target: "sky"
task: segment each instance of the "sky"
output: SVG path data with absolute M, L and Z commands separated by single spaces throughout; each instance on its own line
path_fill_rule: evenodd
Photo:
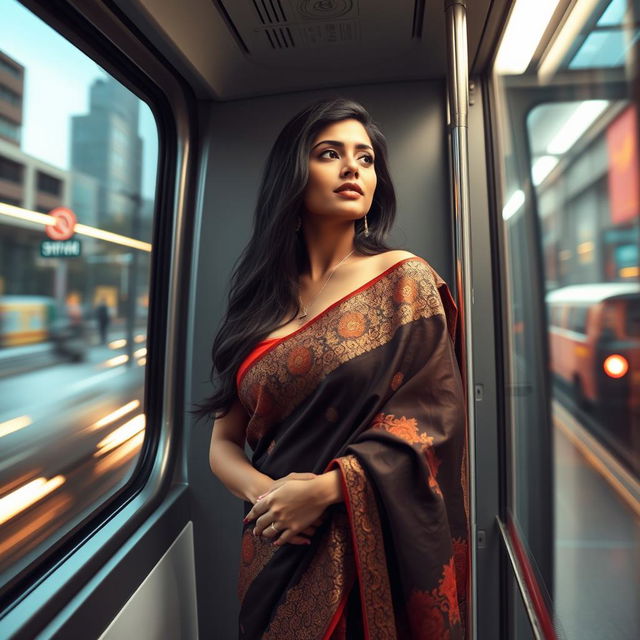
M 70 116 L 88 113 L 89 87 L 95 79 L 107 77 L 107 73 L 88 57 L 15 0 L 0 0 L 0 50 L 25 67 L 25 87 L 23 107 L 22 151 L 63 169 L 69 169 L 70 159 Z M 155 169 L 157 162 L 157 130 L 151 110 L 141 101 L 139 133 L 143 139 L 143 159 L 142 192 L 144 197 L 152 199 L 155 189 Z

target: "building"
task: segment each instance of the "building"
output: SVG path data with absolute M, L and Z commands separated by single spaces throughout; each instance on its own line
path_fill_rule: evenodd
M 24 88 L 24 68 L 14 60 L 0 50 L 0 139 L 7 141 L 19 147 L 21 142 L 22 118 L 22 108 Z
M 97 227 L 127 235 L 136 235 L 136 220 L 140 217 L 141 195 L 142 141 L 138 133 L 139 109 L 139 99 L 114 79 L 110 77 L 96 80 L 91 86 L 89 114 L 72 116 L 71 137 L 71 169 L 95 177 L 99 185 Z

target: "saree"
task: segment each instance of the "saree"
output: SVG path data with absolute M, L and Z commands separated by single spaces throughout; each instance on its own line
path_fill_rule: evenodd
M 469 562 L 468 541 L 468 500 L 466 490 L 466 417 L 462 381 L 455 351 L 457 309 L 446 284 L 424 259 L 410 256 L 336 302 L 294 332 L 282 338 L 263 341 L 238 370 L 238 397 L 250 416 L 246 433 L 254 467 L 275 479 L 297 472 L 339 471 L 344 501 L 329 507 L 310 544 L 274 547 L 268 539 L 252 535 L 253 523 L 246 524 L 242 533 L 238 594 L 240 599 L 239 636 L 242 640 L 302 640 L 375 639 L 456 640 L 465 638 Z M 253 505 L 245 502 L 245 515 Z

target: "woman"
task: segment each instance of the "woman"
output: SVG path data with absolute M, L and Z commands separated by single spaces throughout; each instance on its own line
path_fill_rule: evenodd
M 200 415 L 216 415 L 210 450 L 211 471 L 246 504 L 240 570 L 240 638 L 291 640 L 335 638 L 464 638 L 468 565 L 466 502 L 464 487 L 465 410 L 461 379 L 454 351 L 456 309 L 446 285 L 425 260 L 406 251 L 390 250 L 384 239 L 395 217 L 395 196 L 386 163 L 386 141 L 365 110 L 357 103 L 339 99 L 317 103 L 302 111 L 285 126 L 270 153 L 260 190 L 253 235 L 233 276 L 227 314 L 213 344 L 213 369 L 220 379 L 217 391 L 200 409 Z M 244 454 L 245 439 L 254 452 L 250 463 Z

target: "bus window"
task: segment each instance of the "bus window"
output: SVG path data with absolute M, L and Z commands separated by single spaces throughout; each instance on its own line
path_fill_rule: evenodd
M 629 337 L 640 338 L 640 300 L 627 300 L 624 304 L 625 334 Z
M 636 301 L 628 302 L 624 320 L 619 314 L 620 300 L 640 292 L 640 195 L 638 74 L 640 1 L 617 0 L 538 3 L 534 0 L 515 0 L 494 63 L 492 82 L 496 150 L 496 175 L 500 212 L 505 317 L 505 420 L 508 439 L 508 497 L 505 517 L 536 573 L 535 615 L 568 640 L 640 637 L 637 560 L 640 537 L 640 437 L 640 349 L 636 340 L 620 340 L 624 326 L 630 338 L 640 333 L 640 309 Z M 560 300 L 563 294 L 570 307 L 566 332 L 549 332 L 544 322 L 546 299 Z M 597 326 L 601 316 L 588 310 L 604 309 L 603 328 Z M 508 637 L 521 638 L 516 621 Z M 517 619 L 521 608 L 515 600 L 511 605 Z M 528 318 L 524 326 L 516 322 L 519 316 Z M 527 394 L 511 391 L 526 388 Z
M 586 335 L 587 331 L 587 321 L 589 309 L 586 307 L 574 307 L 570 309 L 569 315 L 568 326 L 569 330 Z
M 158 145 L 157 127 L 149 106 L 88 57 L 15 0 L 3 0 L 0 27 L 0 574 L 8 579 L 26 569 L 127 483 L 137 462 L 145 435 L 144 393 L 151 244 Z

